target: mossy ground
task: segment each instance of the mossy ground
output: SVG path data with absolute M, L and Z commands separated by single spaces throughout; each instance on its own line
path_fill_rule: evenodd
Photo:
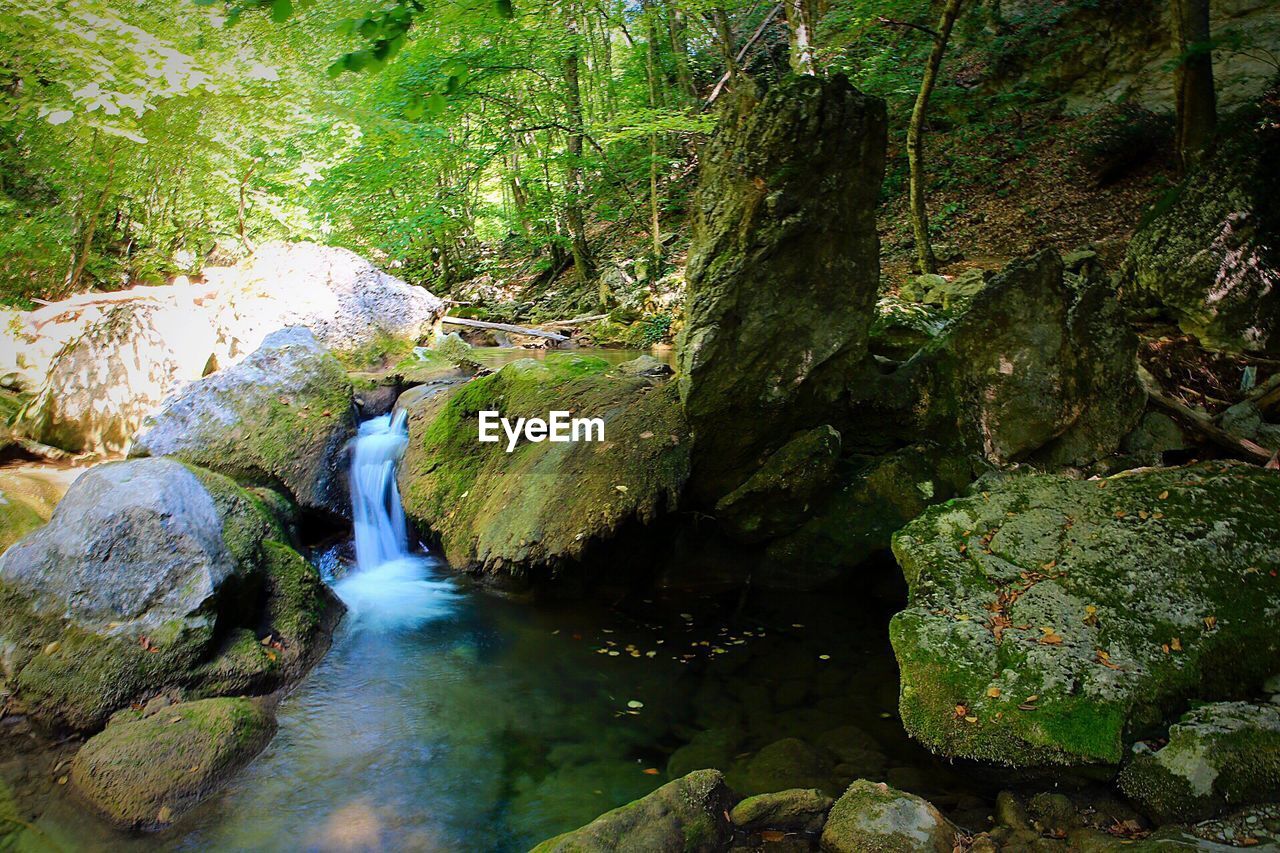
M 688 436 L 672 386 L 618 374 L 599 358 L 556 352 L 542 361 L 522 360 L 424 401 L 410 413 L 410 445 L 399 476 L 407 515 L 440 537 L 446 556 L 455 567 L 500 569 L 551 565 L 578 557 L 593 538 L 606 538 L 630 518 L 646 522 L 673 506 L 688 472 Z M 505 442 L 478 442 L 478 412 L 495 409 L 507 418 L 547 417 L 552 410 L 570 411 L 573 417 L 600 417 L 606 421 L 604 442 L 538 443 L 523 441 L 509 454 Z
M 900 712 L 906 729 L 936 752 L 1014 765 L 1120 761 L 1126 742 L 1189 699 L 1232 698 L 1280 667 L 1280 639 L 1272 629 L 1280 607 L 1280 546 L 1273 533 L 1280 502 L 1280 474 L 1245 465 L 1208 463 L 1180 469 L 1151 470 L 1091 482 L 1040 475 L 1014 479 L 1000 488 L 931 509 L 894 536 L 894 550 L 911 588 L 910 606 L 891 621 L 890 634 L 902 673 Z

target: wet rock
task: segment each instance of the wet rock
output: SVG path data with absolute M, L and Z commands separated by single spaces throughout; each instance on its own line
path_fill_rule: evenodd
M 1280 566 L 1280 546 L 1271 533 L 1280 503 L 1280 473 L 1242 464 L 1208 463 L 1174 469 L 1148 469 L 1093 482 L 1043 475 L 1010 478 L 990 490 L 931 509 L 894 536 L 893 548 L 911 589 L 908 608 L 894 617 L 889 631 L 902 674 L 900 714 L 907 731 L 937 752 L 1013 765 L 1118 763 L 1124 755 L 1126 730 L 1158 720 L 1165 709 L 1189 698 L 1232 698 L 1246 692 L 1280 664 L 1280 642 L 1267 615 L 1280 605 L 1280 588 L 1271 572 Z
M 227 781 L 230 776 L 250 761 L 270 740 L 276 729 L 274 717 L 256 701 L 243 698 L 222 698 L 173 705 L 146 717 L 131 711 L 124 712 L 103 731 L 86 742 L 72 761 L 70 779 L 76 790 L 93 809 L 115 825 L 129 830 L 156 830 L 168 826 Z
M 410 445 L 399 471 L 399 484 L 408 516 L 440 537 L 445 557 L 456 567 L 509 577 L 523 577 L 530 569 L 553 568 L 578 559 L 590 543 L 611 538 L 624 524 L 648 523 L 673 507 L 688 474 L 689 438 L 672 384 L 619 374 L 600 358 L 553 352 L 541 361 L 526 359 L 510 363 L 498 371 L 409 404 Z M 570 411 L 574 417 L 604 419 L 604 441 L 534 442 L 522 438 L 510 454 L 505 436 L 495 443 L 478 443 L 478 412 L 497 411 L 514 423 L 517 417 L 546 419 L 550 411 Z
M 820 832 L 826 820 L 826 816 L 834 801 L 831 797 L 816 789 L 792 789 L 774 793 L 762 794 L 746 798 L 734 807 L 730 815 L 732 821 L 737 828 L 750 832 L 765 830 L 814 833 Z
M 41 442 L 67 451 L 112 454 L 124 452 L 146 415 L 157 409 L 171 392 L 204 374 L 215 345 L 215 335 L 207 317 L 196 316 L 189 305 L 170 302 L 138 302 L 117 303 L 71 337 L 51 360 L 45 379 L 15 425 L 22 433 Z
M 715 728 L 700 731 L 686 744 L 675 750 L 668 760 L 666 770 L 669 777 L 676 778 L 684 776 L 698 769 L 728 767 L 741 746 L 744 736 L 740 729 L 733 728 Z
M 349 516 L 349 499 L 342 470 L 343 450 L 356 431 L 351 386 L 340 363 L 321 346 L 311 331 L 297 326 L 270 334 L 258 350 L 238 364 L 190 384 L 166 402 L 161 410 L 147 419 L 130 452 L 131 456 L 168 456 L 224 474 L 240 481 L 285 488 L 302 507 Z
M 695 438 L 692 487 L 698 499 L 710 504 L 738 487 L 763 457 L 794 432 L 830 422 L 832 406 L 843 397 L 847 373 L 866 356 L 869 328 L 879 280 L 875 211 L 884 169 L 886 122 L 884 102 L 855 91 L 843 76 L 827 79 L 799 77 L 774 85 L 759 101 L 743 86 L 704 152 L 695 208 L 695 236 L 689 252 L 687 322 L 680 347 L 679 392 Z
M 209 668 L 234 660 L 240 674 L 235 689 L 267 690 L 299 675 L 323 645 L 322 621 L 336 606 L 314 569 L 285 543 L 287 535 L 265 503 L 224 477 L 167 459 L 148 459 L 102 464 L 82 474 L 59 504 L 51 521 L 0 555 L 0 635 L 7 644 L 6 675 L 14 703 L 41 721 L 78 730 L 94 730 L 116 709 L 175 686 L 210 689 Z
M 721 849 L 731 838 L 732 826 L 726 817 L 733 797 L 720 773 L 714 770 L 700 770 L 665 785 L 647 796 L 605 814 L 581 828 L 541 843 L 531 853 L 602 853 L 624 849 L 652 851 L 656 853 L 712 853 Z
M 617 370 L 627 375 L 655 377 L 659 377 L 669 375 L 673 372 L 671 366 L 647 354 L 617 365 Z
M 219 357 L 225 366 L 255 351 L 269 334 L 286 327 L 302 326 L 311 330 L 325 349 L 360 362 L 371 362 L 379 352 L 406 348 L 433 333 L 437 321 L 444 313 L 444 303 L 424 288 L 412 286 L 377 269 L 372 263 L 345 249 L 302 242 L 260 245 L 254 255 L 232 268 L 210 270 L 207 277 L 219 290 L 216 321 L 220 334 Z
M 1170 728 L 1168 744 L 1156 750 L 1140 752 L 1123 768 L 1117 782 L 1122 791 L 1161 822 L 1188 822 L 1206 819 L 1231 807 L 1280 799 L 1280 707 L 1237 702 L 1206 704 L 1187 713 Z
M 1211 347 L 1273 354 L 1280 351 L 1280 180 L 1274 165 L 1280 155 L 1280 127 L 1275 120 L 1276 107 L 1270 106 L 1267 117 L 1250 110 L 1240 117 L 1235 134 L 1226 134 L 1215 153 L 1170 198 L 1161 202 L 1151 219 L 1133 236 L 1120 274 L 1125 299 L 1133 308 L 1171 316 L 1181 327 Z
M 872 354 L 896 361 L 904 361 L 940 335 L 949 319 L 940 310 L 892 296 L 885 296 L 876 303 L 876 313 L 869 331 L 869 350 Z
M 829 424 L 795 434 L 765 461 L 743 484 L 720 500 L 715 507 L 716 513 L 732 535 L 743 542 L 760 542 L 790 532 L 802 524 L 809 516 L 812 502 L 816 501 L 819 492 L 834 480 L 841 446 L 841 436 Z
M 954 314 L 964 311 L 976 295 L 984 289 L 991 276 L 989 271 L 978 268 L 972 268 L 952 277 L 933 274 L 927 274 L 916 277 L 910 284 L 903 287 L 902 292 L 903 298 L 916 302 L 940 307 L 945 314 Z
M 923 799 L 894 789 L 886 785 L 860 780 L 855 782 L 841 795 L 832 808 L 821 836 L 821 848 L 824 853 L 863 853 L 867 851 L 882 851 L 886 853 L 922 853 L 928 851 L 951 853 L 956 844 L 956 830 L 937 809 Z
M 727 775 L 727 783 L 738 793 L 748 795 L 768 793 L 797 788 L 813 788 L 833 793 L 837 790 L 833 776 L 834 762 L 829 754 L 797 738 L 786 738 L 768 745 L 749 758 L 739 761 Z

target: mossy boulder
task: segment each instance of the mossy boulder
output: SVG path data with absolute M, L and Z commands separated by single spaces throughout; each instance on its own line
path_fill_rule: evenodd
M 554 352 L 541 361 L 526 359 L 510 363 L 497 372 L 417 399 L 409 408 L 410 443 L 397 477 L 408 517 L 440 538 L 445 558 L 457 568 L 520 576 L 534 568 L 551 568 L 579 558 L 590 543 L 610 538 L 628 522 L 648 523 L 674 507 L 689 472 L 689 436 L 671 383 L 620 374 L 599 358 Z M 577 418 L 603 418 L 604 441 L 533 442 L 522 438 L 510 454 L 505 434 L 497 443 L 479 443 L 478 414 L 495 410 L 514 424 L 517 418 L 547 418 L 550 411 L 567 411 Z
M 694 207 L 694 235 L 687 264 L 688 302 L 679 356 L 680 395 L 695 436 L 692 491 L 708 505 L 737 488 L 768 454 L 795 432 L 830 422 L 851 367 L 866 357 L 868 336 L 879 282 L 879 248 L 875 217 L 885 162 L 886 115 L 884 102 L 856 91 L 842 75 L 829 78 L 793 77 L 776 83 L 759 99 L 748 85 L 737 87 L 730 109 L 701 155 L 701 176 Z
M 826 820 L 826 816 L 834 801 L 830 796 L 817 789 L 792 789 L 748 797 L 737 804 L 730 813 L 731 820 L 738 829 L 753 832 L 768 830 L 814 833 L 820 832 Z
M 6 647 L 5 679 L 15 705 L 45 724 L 86 732 L 100 728 L 113 711 L 170 689 L 200 692 L 270 690 L 299 676 L 325 643 L 323 616 L 339 608 L 312 567 L 286 544 L 287 535 L 265 502 L 225 477 L 163 458 L 101 464 L 79 477 L 48 523 L 0 556 L 0 635 Z M 229 680 L 225 670 L 233 664 L 238 676 Z
M 949 317 L 939 309 L 909 301 L 905 298 L 885 295 L 876 304 L 876 312 L 869 331 L 869 350 L 872 354 L 898 361 L 905 361 L 917 351 L 938 337 L 947 324 Z
M 859 779 L 851 785 L 832 806 L 821 836 L 821 850 L 826 853 L 951 853 L 956 845 L 956 830 L 934 806 L 919 797 L 899 791 L 884 784 Z
M 217 788 L 265 747 L 276 730 L 275 719 L 260 701 L 244 698 L 216 698 L 161 707 L 146 716 L 135 711 L 123 711 L 107 728 L 87 741 L 76 754 L 71 765 L 70 780 L 78 794 L 99 814 L 118 827 L 133 830 L 155 830 L 167 827 Z
M 530 853 L 608 853 L 619 850 L 642 850 L 648 853 L 713 853 L 722 849 L 732 837 L 732 826 L 727 817 L 733 797 L 719 771 L 700 770 L 662 786 L 647 796 L 605 814 L 583 827 L 536 845 Z
M 352 387 L 341 364 L 320 345 L 311 330 L 293 326 L 269 335 L 258 349 L 240 363 L 192 383 L 166 401 L 162 409 L 147 419 L 130 452 L 133 457 L 168 456 L 230 476 L 240 481 L 283 488 L 302 506 L 344 516 L 350 512 L 341 463 L 343 449 L 355 431 Z
M 1134 733 L 1159 723 L 1165 713 L 1191 698 L 1238 698 L 1280 666 L 1280 640 L 1273 628 L 1280 605 L 1280 543 L 1273 534 L 1280 505 L 1280 472 L 1222 461 L 1172 469 L 1145 469 L 1100 480 L 1083 481 L 1048 475 L 1013 477 L 988 491 L 929 509 L 893 537 L 893 549 L 910 587 L 909 607 L 893 618 L 889 632 L 901 671 L 900 714 L 907 731 L 937 753 L 1013 765 L 1119 763 Z
M 776 741 L 764 747 L 754 754 L 737 762 L 727 775 L 727 783 L 738 793 L 748 795 L 768 793 L 797 788 L 815 788 L 835 795 L 839 790 L 834 777 L 835 759 L 833 755 L 798 738 L 791 737 Z
M 1225 132 L 1216 152 L 1153 209 L 1132 240 L 1120 274 L 1124 298 L 1135 310 L 1167 315 L 1210 347 L 1274 354 L 1280 352 L 1280 172 L 1275 165 L 1280 158 L 1280 111 L 1273 98 L 1259 109 L 1247 110 L 1233 119 L 1234 128 Z
M 1240 702 L 1211 703 L 1192 710 L 1171 727 L 1167 744 L 1153 751 L 1143 750 L 1124 767 L 1117 781 L 1121 791 L 1162 822 L 1188 822 L 1204 819 L 1236 806 L 1280 800 L 1280 705 Z

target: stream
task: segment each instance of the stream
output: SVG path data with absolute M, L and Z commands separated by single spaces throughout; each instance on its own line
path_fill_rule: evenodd
M 989 799 L 908 740 L 896 718 L 897 673 L 885 630 L 902 590 L 873 594 L 871 576 L 851 589 L 811 595 L 762 591 L 698 595 L 657 593 L 608 601 L 518 602 L 473 589 L 420 545 L 411 546 L 393 474 L 408 440 L 403 417 L 382 416 L 362 423 L 352 456 L 353 540 L 312 556 L 349 610 L 326 657 L 278 708 L 279 732 L 263 754 L 176 827 L 159 836 L 124 836 L 99 823 L 64 795 L 56 796 L 37 824 L 47 837 L 67 849 L 521 851 L 649 792 L 667 781 L 667 759 L 699 732 L 719 733 L 729 741 L 714 763 L 722 768 L 779 739 L 797 736 L 821 744 L 826 732 L 854 726 L 875 741 L 877 769 L 896 786 L 927 795 L 944 808 L 988 809 Z

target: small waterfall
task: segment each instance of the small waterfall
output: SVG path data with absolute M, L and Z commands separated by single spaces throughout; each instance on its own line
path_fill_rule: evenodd
M 347 606 L 352 623 L 385 629 L 414 626 L 448 613 L 457 597 L 451 582 L 432 577 L 435 560 L 409 551 L 407 526 L 396 480 L 396 468 L 408 444 L 407 412 L 402 410 L 362 422 L 353 443 L 350 479 L 356 562 L 356 569 L 334 585 L 334 590 Z

